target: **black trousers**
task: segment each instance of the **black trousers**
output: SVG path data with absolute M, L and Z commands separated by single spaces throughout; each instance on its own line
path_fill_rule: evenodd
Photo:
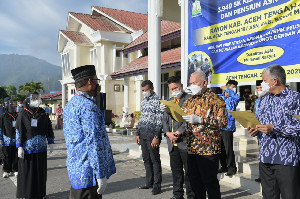
M 300 167 L 298 166 L 292 166 L 276 165 L 264 163 L 260 163 L 260 173 L 262 189 L 263 198 L 266 199 L 280 199 L 280 194 L 282 198 L 283 199 L 300 199 Z
M 90 187 L 81 189 L 74 189 L 71 187 L 69 199 L 102 199 L 102 193 L 101 195 L 97 193 L 97 188 L 99 187 L 95 186 L 92 186 L 94 187 Z
M 18 165 L 17 148 L 14 146 L 3 146 L 2 149 L 4 156 L 4 158 L 3 171 L 8 173 L 11 172 L 17 172 L 18 170 Z
M 162 176 L 161 159 L 160 161 L 159 147 L 152 148 L 151 144 L 152 142 L 152 140 L 142 139 L 140 139 L 140 143 L 142 152 L 142 155 L 146 172 L 146 185 L 151 186 L 153 185 L 154 187 L 156 186 L 160 187 L 161 186 Z
M 219 182 L 217 177 L 219 160 L 219 155 L 200 155 L 188 154 L 187 158 L 188 168 L 188 174 L 191 186 L 195 194 L 195 199 L 206 199 L 206 191 L 208 195 L 208 199 L 219 199 L 221 198 L 220 187 Z
M 171 152 L 169 152 L 170 158 L 170 164 L 172 172 L 173 182 L 173 195 L 177 198 L 183 198 L 184 194 L 183 186 L 183 182 L 185 183 L 186 187 L 186 194 L 188 199 L 193 199 L 195 195 L 194 194 L 191 188 L 189 178 L 187 175 L 188 166 L 187 165 L 187 152 L 188 151 L 179 149 L 177 146 L 173 146 L 173 148 Z
M 40 153 L 26 154 L 25 153 L 24 158 L 19 158 L 18 163 L 17 189 L 16 198 L 35 198 L 33 199 L 41 198 L 45 197 L 46 193 L 47 168 L 47 152 L 42 152 Z
M 221 146 L 221 151 L 220 162 L 222 167 L 226 169 L 227 167 L 228 171 L 232 171 L 236 172 L 237 170 L 235 162 L 235 155 L 233 149 L 233 131 L 222 131 L 221 129 L 221 135 L 222 139 Z

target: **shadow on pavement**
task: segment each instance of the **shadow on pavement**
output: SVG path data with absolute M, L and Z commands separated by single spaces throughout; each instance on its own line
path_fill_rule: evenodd
M 137 191 L 139 186 L 144 184 L 145 182 L 145 177 L 141 177 L 139 178 L 134 178 L 123 180 L 111 182 L 107 181 L 109 182 L 106 191 L 105 189 L 105 194 L 107 194 L 125 191 L 126 190 L 133 190 L 136 189 Z M 172 190 L 172 186 L 171 188 L 172 182 L 169 174 L 163 174 L 162 177 L 163 181 L 162 188 L 162 192 L 166 192 Z M 151 191 L 151 189 L 148 190 Z M 141 191 L 143 191 L 142 189 Z

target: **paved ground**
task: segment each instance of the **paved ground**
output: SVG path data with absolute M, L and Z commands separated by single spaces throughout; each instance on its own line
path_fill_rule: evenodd
M 110 178 L 108 186 L 104 194 L 103 198 L 118 199 L 145 199 L 152 198 L 167 199 L 172 196 L 172 179 L 170 170 L 163 168 L 163 174 L 162 193 L 153 197 L 150 190 L 140 190 L 136 188 L 140 185 L 144 183 L 144 179 L 145 173 L 143 163 L 140 161 L 132 158 L 128 156 L 128 151 L 125 150 L 129 147 L 134 147 L 134 136 L 121 136 L 119 133 L 114 135 L 110 134 L 109 137 L 113 148 L 115 161 L 117 169 L 117 173 Z M 55 149 L 53 153 L 48 155 L 48 169 L 47 192 L 47 198 L 50 199 L 54 198 L 57 199 L 68 199 L 69 194 L 70 184 L 67 174 L 65 158 L 66 160 L 66 148 L 62 131 L 55 131 Z M 12 176 L 7 179 L 2 179 L 2 168 L 0 174 L 0 199 L 10 199 L 15 198 L 16 187 L 15 182 L 15 177 Z M 262 197 L 251 195 L 244 191 L 234 188 L 229 185 L 221 185 L 222 198 L 227 199 L 239 198 L 248 199 L 258 199 Z

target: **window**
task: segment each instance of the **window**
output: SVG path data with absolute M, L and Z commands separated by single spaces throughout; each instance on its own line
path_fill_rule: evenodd
M 96 48 L 92 48 L 90 51 L 90 60 L 91 64 L 97 66 L 97 49 Z
M 169 90 L 168 86 L 167 81 L 169 78 L 169 73 L 164 73 L 166 74 L 162 74 L 161 77 L 161 96 L 162 100 L 167 100 L 169 97 Z
M 120 84 L 115 84 L 114 87 L 114 91 L 116 92 L 120 92 Z
M 176 77 L 180 77 L 181 79 L 181 71 L 176 71 L 175 74 Z
M 122 51 L 120 50 L 116 50 L 116 57 L 120 57 Z
M 64 76 L 68 76 L 72 75 L 70 73 L 70 66 L 69 53 L 66 53 L 61 56 L 62 61 L 63 73 Z

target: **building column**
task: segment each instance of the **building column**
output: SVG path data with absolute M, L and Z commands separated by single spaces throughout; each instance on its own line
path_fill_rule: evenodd
M 160 0 L 148 0 L 148 79 L 152 81 L 154 86 L 154 90 L 158 96 L 161 96 L 161 26 L 162 4 L 161 6 L 162 1 Z
M 187 87 L 187 83 L 189 80 L 187 79 L 188 73 L 188 1 L 186 0 L 179 0 L 178 2 L 181 7 L 181 81 L 183 85 L 184 89 L 185 88 Z
M 129 99 L 129 80 L 130 79 L 126 78 L 124 80 L 124 102 L 123 113 L 122 120 L 124 123 L 127 118 L 126 115 L 127 117 L 129 113 L 130 115 Z
M 62 108 L 64 108 L 66 104 L 66 96 L 67 98 L 66 93 L 66 84 L 62 83 Z
M 127 60 L 127 64 L 129 64 L 131 61 L 131 53 L 128 53 L 127 58 L 128 56 Z
M 121 69 L 123 67 L 124 57 L 123 51 L 121 51 L 120 54 L 120 68 L 118 69 Z
M 113 72 L 117 71 L 116 70 L 116 45 L 113 45 L 113 50 L 112 51 L 113 55 L 112 53 L 112 60 L 113 58 L 112 62 L 113 68 Z

